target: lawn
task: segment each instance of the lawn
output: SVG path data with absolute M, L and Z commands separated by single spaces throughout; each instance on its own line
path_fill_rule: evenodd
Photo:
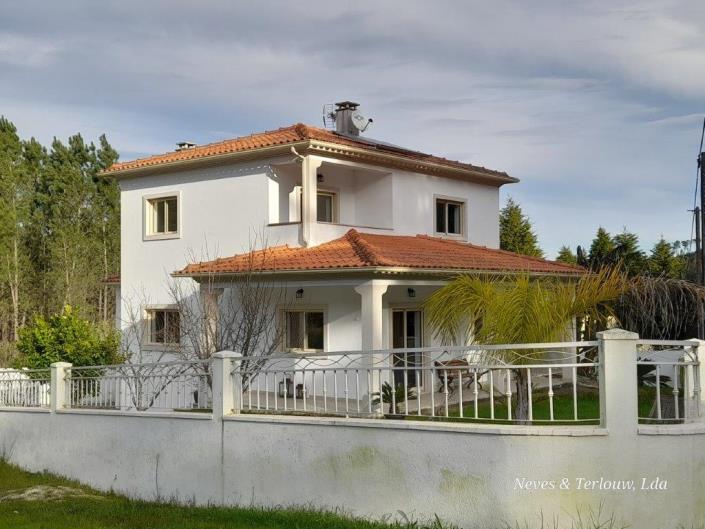
M 102 494 L 71 481 L 47 474 L 27 473 L 0 460 L 0 529 L 50 528 L 93 529 L 103 528 L 176 529 L 246 528 L 251 529 L 298 528 L 305 529 L 380 529 L 412 527 L 422 529 L 423 525 L 392 525 L 348 518 L 331 513 L 308 510 L 295 510 L 248 508 L 193 507 L 135 501 L 113 494 Z M 74 493 L 86 495 L 49 500 L 4 499 L 10 491 L 24 492 L 30 487 L 47 486 L 54 490 L 58 487 L 70 487 Z M 435 523 L 425 527 L 436 529 L 442 529 L 442 524 Z
M 553 412 L 554 422 L 549 423 L 550 417 L 550 403 L 545 390 L 532 393 L 532 402 L 533 418 L 540 426 L 545 420 L 545 424 L 574 424 L 574 409 L 572 392 L 567 393 L 557 390 L 553 400 Z M 582 391 L 578 394 L 577 413 L 580 424 L 599 424 L 600 410 L 599 393 L 595 391 Z M 475 413 L 473 403 L 463 405 L 463 418 L 461 419 L 457 405 L 450 409 L 449 414 L 454 421 L 490 423 L 491 411 L 489 399 L 478 401 L 478 419 L 474 419 Z M 655 389 L 642 386 L 639 390 L 638 403 L 640 417 L 647 417 L 655 399 Z M 495 420 L 499 422 L 508 422 L 507 402 L 505 397 L 496 397 L 494 403 L 494 412 Z M 513 400 L 512 405 L 516 406 L 516 400 Z

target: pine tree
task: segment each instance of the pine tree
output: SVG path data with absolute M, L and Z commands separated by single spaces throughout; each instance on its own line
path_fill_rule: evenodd
M 22 145 L 14 125 L 5 118 L 0 116 L 0 283 L 6 292 L 9 303 L 9 329 L 0 322 L 0 333 L 13 341 L 17 338 L 22 317 L 21 313 L 24 301 L 25 255 L 23 240 L 27 223 L 28 205 L 30 198 L 30 191 L 25 172 L 25 166 L 22 156 Z
M 592 242 L 587 256 L 587 260 L 590 268 L 596 270 L 608 265 L 612 264 L 614 248 L 614 244 L 611 236 L 603 227 L 599 227 L 595 237 Z
M 526 255 L 537 257 L 543 257 L 543 252 L 538 245 L 537 237 L 533 231 L 532 225 L 528 217 L 524 215 L 519 205 L 513 199 L 508 198 L 507 203 L 500 213 L 500 248 L 504 250 Z
M 648 261 L 648 269 L 650 274 L 654 276 L 659 276 L 669 278 L 680 278 L 683 270 L 683 261 L 676 254 L 675 249 L 673 244 L 669 243 L 662 237 L 654 246 L 651 251 Z
M 647 271 L 647 261 L 646 256 L 639 246 L 639 240 L 637 235 L 624 230 L 622 233 L 618 234 L 613 237 L 614 250 L 613 263 L 622 267 L 628 276 L 637 276 Z
M 569 264 L 573 264 L 573 265 L 577 264 L 577 257 L 567 245 L 563 245 L 559 250 L 556 260 L 557 261 Z

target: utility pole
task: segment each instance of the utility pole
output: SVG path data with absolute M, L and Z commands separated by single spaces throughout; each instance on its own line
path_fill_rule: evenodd
M 698 156 L 698 167 L 700 170 L 700 207 L 695 209 L 695 218 L 696 238 L 695 247 L 697 255 L 696 262 L 698 265 L 698 281 L 701 285 L 705 285 L 705 245 L 703 238 L 705 235 L 705 152 L 702 151 L 702 137 L 700 143 L 700 153 Z M 705 307 L 701 304 L 698 308 L 698 338 L 705 339 Z M 705 122 L 703 122 L 703 131 L 705 134 Z
M 699 283 L 705 285 L 705 245 L 702 238 L 705 233 L 705 160 L 705 152 L 701 152 L 698 159 L 698 164 L 700 172 L 700 207 L 696 209 L 696 227 L 697 231 L 696 250 L 698 254 L 699 268 Z
M 696 279 L 698 284 L 703 284 L 705 278 L 703 272 L 702 246 L 701 231 L 701 208 L 696 206 L 693 211 L 694 215 L 696 251 L 695 253 L 696 273 Z

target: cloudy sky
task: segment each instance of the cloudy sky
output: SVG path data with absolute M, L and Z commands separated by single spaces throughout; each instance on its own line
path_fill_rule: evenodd
M 375 122 L 368 136 L 505 171 L 523 180 L 502 190 L 520 202 L 535 224 L 541 244 L 551 257 L 561 244 L 588 244 L 599 224 L 615 233 L 625 228 L 638 233 L 647 249 L 661 236 L 671 240 L 689 238 L 698 145 L 705 109 L 705 1 L 608 0 L 575 2 L 365 1 L 271 1 L 253 2 L 211 1 L 19 2 L 0 0 L 0 112 L 15 122 L 24 137 L 34 136 L 45 142 L 79 132 L 92 139 L 104 131 L 124 159 L 172 150 L 176 141 L 187 139 L 202 143 L 300 122 L 320 125 L 322 104 L 344 99 L 359 101 Z

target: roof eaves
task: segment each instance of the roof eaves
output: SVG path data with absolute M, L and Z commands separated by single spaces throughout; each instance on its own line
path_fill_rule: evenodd
M 218 272 L 186 273 L 182 271 L 172 272 L 171 277 L 188 277 L 196 280 L 200 278 L 227 277 L 238 277 L 250 273 L 258 275 L 276 275 L 321 274 L 368 273 L 398 275 L 435 275 L 452 276 L 462 274 L 485 275 L 518 275 L 527 273 L 534 277 L 547 277 L 574 278 L 585 272 L 580 270 L 555 272 L 549 271 L 532 271 L 524 269 L 489 269 L 425 268 L 390 266 L 364 266 L 362 267 L 343 267 L 319 269 L 315 268 L 301 269 L 288 269 L 236 272 Z
M 328 155 L 336 155 L 379 162 L 386 162 L 387 165 L 400 166 L 408 170 L 425 173 L 429 172 L 445 176 L 468 177 L 487 183 L 498 185 L 517 183 L 521 180 L 507 174 L 460 162 L 449 161 L 445 163 L 438 161 L 418 159 L 389 152 L 375 151 L 361 147 L 356 147 L 344 144 L 312 139 L 309 144 L 312 152 L 318 151 Z
M 235 160 L 245 160 L 290 153 L 292 147 L 303 153 L 310 147 L 310 140 L 304 139 L 293 142 L 274 145 L 219 154 L 207 155 L 192 158 L 134 166 L 123 169 L 107 170 L 100 173 L 104 176 L 121 179 L 153 174 L 170 172 L 176 170 L 187 170 L 198 167 L 215 166 Z

